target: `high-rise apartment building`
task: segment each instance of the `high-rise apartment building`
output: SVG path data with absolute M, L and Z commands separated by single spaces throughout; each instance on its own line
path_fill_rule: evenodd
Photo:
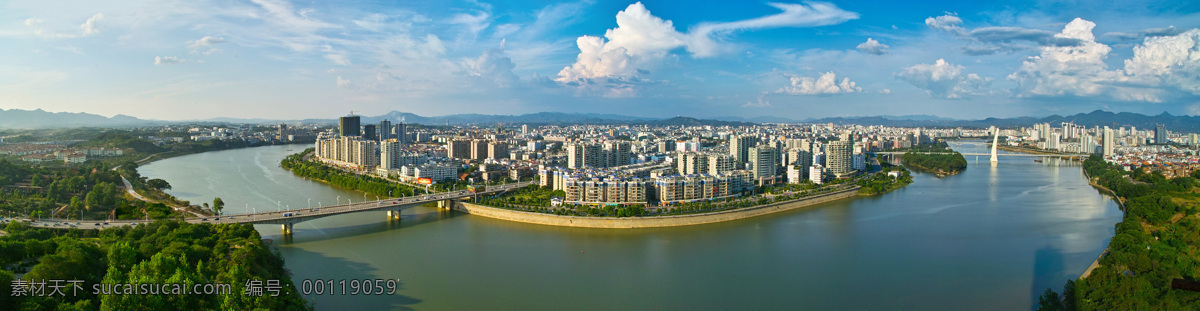
M 1106 126 L 1103 131 L 1102 144 L 1102 156 L 1105 158 L 1110 158 L 1114 156 L 1115 146 L 1116 137 L 1114 137 L 1114 131 Z
M 603 152 L 605 156 L 605 162 L 604 166 L 611 167 L 627 165 L 631 164 L 631 143 L 624 141 L 610 141 L 603 144 L 604 148 Z
M 290 133 L 286 124 L 279 124 L 278 127 L 278 140 L 283 141 L 288 140 L 288 135 L 290 135 Z
M 390 121 L 386 120 L 382 120 L 378 126 L 379 136 L 379 140 L 382 142 L 394 138 L 393 134 L 392 134 L 394 130 Z
M 457 159 L 469 159 L 471 156 L 471 141 L 461 139 L 457 139 L 447 142 L 447 157 Z
M 757 145 L 758 141 L 758 137 L 746 135 L 731 137 L 729 143 L 729 151 L 736 161 L 740 163 L 749 162 L 749 149 Z
M 665 141 L 661 141 L 657 142 L 658 150 L 658 152 L 662 153 L 663 152 L 668 152 L 675 151 L 676 143 L 675 141 L 667 140 L 663 140 Z
M 470 152 L 470 158 L 474 160 L 483 160 L 487 158 L 488 146 L 488 141 L 484 140 L 472 140 L 470 144 L 471 151 Z
M 392 134 L 403 144 L 409 144 L 413 142 L 410 140 L 408 135 L 406 123 L 401 122 L 394 125 L 392 129 Z
M 776 168 L 778 165 L 779 156 L 778 149 L 768 146 L 758 146 L 749 148 L 748 153 L 750 164 L 748 168 L 751 172 L 755 180 L 760 182 L 764 179 L 770 179 L 776 177 Z
M 707 169 L 707 173 L 713 175 L 730 173 L 736 170 L 736 162 L 732 156 L 727 154 L 708 154 Z
M 347 136 L 341 137 L 319 137 L 315 144 L 316 151 L 316 155 L 319 161 L 340 166 L 344 166 L 356 169 L 369 169 L 378 165 L 378 155 L 376 151 L 379 142 L 362 139 L 361 137 Z
M 339 117 L 339 134 L 342 136 L 361 136 L 360 127 L 360 117 L 352 115 L 351 116 Z
M 852 165 L 852 158 L 851 158 L 853 146 L 851 142 L 847 141 L 834 141 L 827 144 L 826 164 L 828 172 L 840 178 L 849 175 L 853 172 Z
M 623 141 L 611 141 L 603 144 L 591 142 L 579 142 L 565 145 L 564 148 L 568 154 L 568 168 L 595 167 L 611 167 L 631 164 L 631 143 Z
M 494 159 L 505 159 L 509 158 L 508 144 L 503 142 L 497 142 L 489 142 L 488 145 L 487 158 Z
M 416 165 L 426 163 L 428 159 L 423 155 L 419 153 L 410 151 L 403 149 L 404 145 L 394 138 L 380 142 L 380 168 L 391 170 L 398 170 L 407 165 Z
M 363 126 L 362 136 L 364 139 L 378 141 L 379 139 L 378 133 L 375 125 L 371 124 L 368 124 Z
M 1155 129 L 1155 144 L 1169 144 L 1168 133 L 1164 125 L 1158 124 Z
M 686 175 L 706 173 L 709 165 L 708 161 L 709 159 L 707 155 L 695 152 L 685 152 L 678 155 L 675 165 L 677 170 L 680 175 Z

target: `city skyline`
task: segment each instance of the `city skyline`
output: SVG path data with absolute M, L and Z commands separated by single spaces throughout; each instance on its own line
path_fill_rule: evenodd
M 167 4 L 124 2 L 61 4 L 13 1 L 0 14 L 0 44 L 13 47 L 0 52 L 8 61 L 0 65 L 0 108 L 129 115 L 147 119 L 182 120 L 220 117 L 298 119 L 338 115 L 350 110 L 374 116 L 395 110 L 433 116 L 466 113 L 517 115 L 545 111 L 662 116 L 686 113 L 698 118 L 778 116 L 797 119 L 843 116 L 930 114 L 963 119 L 1081 113 L 1096 110 L 1200 115 L 1200 51 L 1200 6 L 1193 3 L 961 3 L 815 2 L 708 4 L 670 2 L 452 3 L 446 7 L 420 4 L 406 6 L 310 4 L 257 0 L 252 2 Z

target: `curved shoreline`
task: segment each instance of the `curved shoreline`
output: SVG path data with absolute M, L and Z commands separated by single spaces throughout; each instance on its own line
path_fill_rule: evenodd
M 652 228 L 685 226 L 715 223 L 749 218 L 806 207 L 814 205 L 858 196 L 859 187 L 855 186 L 846 190 L 790 201 L 774 203 L 748 208 L 696 214 L 646 217 L 603 217 L 569 216 L 511 210 L 455 201 L 452 209 L 473 215 L 508 221 L 554 226 L 588 228 Z

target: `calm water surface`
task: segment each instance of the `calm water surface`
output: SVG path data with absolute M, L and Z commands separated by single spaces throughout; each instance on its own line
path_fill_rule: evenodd
M 658 229 L 577 229 L 515 223 L 423 207 L 406 210 L 401 222 L 388 222 L 383 211 L 336 216 L 297 224 L 292 238 L 283 239 L 278 225 L 258 225 L 259 231 L 278 246 L 297 285 L 304 280 L 397 279 L 401 288 L 392 296 L 305 296 L 323 310 L 417 309 L 422 310 L 571 309 L 888 309 L 943 310 L 980 309 L 1011 310 L 1029 309 L 1046 287 L 1060 288 L 1066 280 L 1077 277 L 1105 247 L 1122 215 L 1115 203 L 1086 184 L 1080 166 L 1063 163 L 1037 163 L 1027 157 L 1003 157 L 993 168 L 986 157 L 968 157 L 971 166 L 961 174 L 941 179 L 919 173 L 907 188 L 877 197 L 844 200 L 795 211 L 718 224 Z M 282 158 L 308 145 L 262 147 L 197 154 L 154 162 L 141 168 L 142 175 L 168 180 L 174 187 L 170 194 L 196 202 L 209 202 L 219 195 L 227 204 L 226 213 L 307 207 L 363 199 L 363 194 L 297 178 L 277 165 Z M 961 152 L 988 152 L 976 142 L 952 145 Z

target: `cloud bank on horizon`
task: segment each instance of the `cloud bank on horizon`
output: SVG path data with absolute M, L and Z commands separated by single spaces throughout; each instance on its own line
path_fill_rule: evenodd
M 169 4 L 131 0 L 80 3 L 64 8 L 61 4 L 16 0 L 0 11 L 0 82 L 0 108 L 38 109 L 171 119 L 222 117 L 309 118 L 343 114 L 351 109 L 375 115 L 394 110 L 430 115 L 462 113 L 517 114 L 545 111 L 615 113 L 644 116 L 687 115 L 699 117 L 776 115 L 797 119 L 836 116 L 927 114 L 966 118 L 1073 113 L 1100 110 L 1200 115 L 1200 8 L 1165 0 L 1120 10 L 1121 5 L 1045 5 L 1041 3 L 871 2 L 789 2 L 733 3 L 712 1 L 578 2 L 523 2 L 449 1 L 445 5 L 309 3 L 284 0 L 214 1 L 203 0 Z

